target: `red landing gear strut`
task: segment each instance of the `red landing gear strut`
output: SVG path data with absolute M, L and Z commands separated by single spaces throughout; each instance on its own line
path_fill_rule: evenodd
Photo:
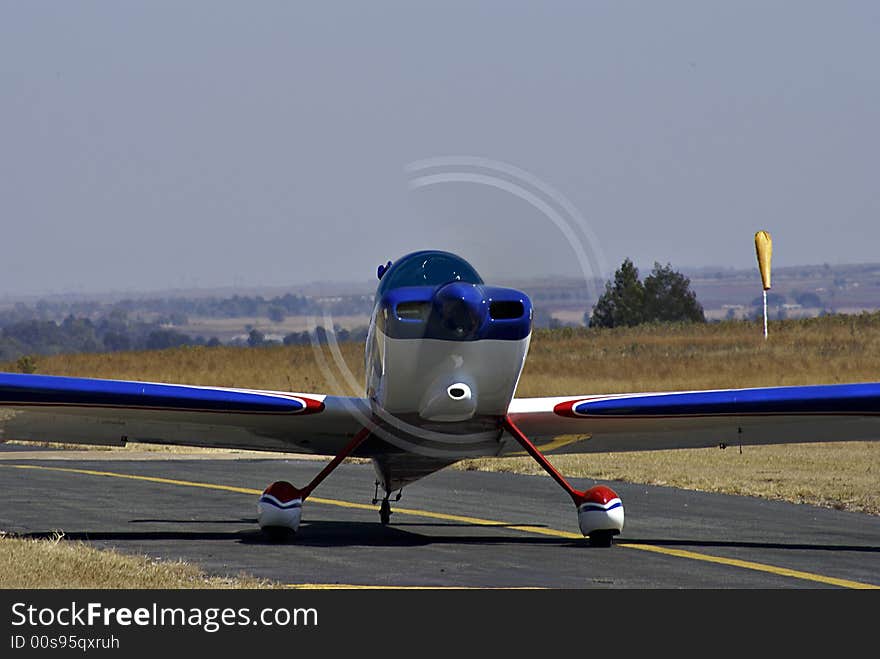
M 260 496 L 257 507 L 259 524 L 262 530 L 272 535 L 282 535 L 298 531 L 301 519 L 302 504 L 317 486 L 367 439 L 370 434 L 369 428 L 362 428 L 352 439 L 313 479 L 306 487 L 299 489 L 285 481 L 277 481 L 268 486 Z
M 585 491 L 575 490 L 509 417 L 503 420 L 503 426 L 525 450 L 569 495 L 577 508 L 579 525 L 584 536 L 588 537 L 591 545 L 607 547 L 611 546 L 613 537 L 622 531 L 624 520 L 624 513 L 621 501 L 617 494 L 607 486 L 597 486 Z

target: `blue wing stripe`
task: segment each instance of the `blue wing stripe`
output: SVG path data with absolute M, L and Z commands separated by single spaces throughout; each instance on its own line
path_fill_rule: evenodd
M 823 385 L 659 394 L 585 401 L 574 406 L 575 413 L 580 416 L 675 416 L 764 414 L 790 415 L 805 414 L 850 414 L 873 415 L 880 414 L 880 383 L 863 383 L 859 384 Z
M 299 399 L 256 393 L 175 385 L 37 375 L 0 373 L 0 405 L 13 406 L 51 405 L 72 406 L 142 408 L 182 411 L 205 411 L 235 413 L 294 413 L 302 410 L 305 406 Z

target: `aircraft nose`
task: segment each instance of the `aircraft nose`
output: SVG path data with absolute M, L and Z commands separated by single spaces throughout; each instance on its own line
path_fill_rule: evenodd
M 467 339 L 476 335 L 484 323 L 487 313 L 487 306 L 482 293 L 476 285 L 462 282 L 452 282 L 442 286 L 434 293 L 434 305 L 441 329 L 455 339 Z

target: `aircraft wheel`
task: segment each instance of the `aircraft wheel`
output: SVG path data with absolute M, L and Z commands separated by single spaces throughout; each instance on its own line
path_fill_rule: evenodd
M 392 513 L 390 503 L 387 498 L 382 501 L 380 509 L 380 520 L 382 525 L 387 525 L 390 523 L 391 511 Z
M 615 535 L 615 531 L 609 530 L 602 530 L 600 531 L 595 531 L 589 535 L 589 542 L 591 547 L 611 547 L 613 542 L 613 536 Z
M 263 536 L 267 541 L 275 543 L 282 543 L 291 541 L 296 537 L 296 532 L 289 527 L 281 526 L 265 526 L 260 528 Z

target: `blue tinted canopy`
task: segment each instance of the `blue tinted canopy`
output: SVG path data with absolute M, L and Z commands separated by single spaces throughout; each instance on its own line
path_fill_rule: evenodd
M 390 290 L 403 287 L 426 286 L 437 286 L 456 281 L 474 284 L 483 284 L 483 281 L 471 265 L 457 255 L 448 252 L 429 250 L 409 254 L 394 262 L 388 270 L 383 273 L 377 291 L 377 298 Z

